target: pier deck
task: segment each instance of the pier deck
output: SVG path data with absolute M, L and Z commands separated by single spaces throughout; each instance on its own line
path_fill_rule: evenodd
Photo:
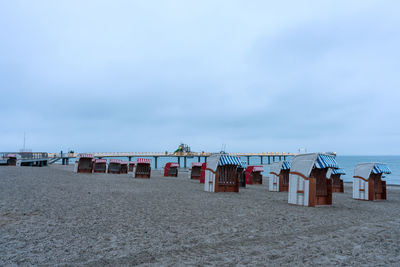
M 49 157 L 48 153 L 44 152 L 0 152 L 0 164 L 2 164 L 7 165 L 7 161 L 6 158 L 7 158 L 9 154 L 14 154 L 19 156 L 17 160 L 21 162 L 21 166 L 47 166 L 49 161 Z
M 158 164 L 157 159 L 160 157 L 177 157 L 179 165 L 181 166 L 181 158 L 183 158 L 183 167 L 187 169 L 187 158 L 192 158 L 197 157 L 199 163 L 203 157 L 207 162 L 207 158 L 213 153 L 207 152 L 179 152 L 175 153 L 163 152 L 94 152 L 92 153 L 88 152 L 84 153 L 92 154 L 96 158 L 111 158 L 115 157 L 122 158 L 127 158 L 130 162 L 134 158 L 143 157 L 148 158 L 150 157 L 155 159 L 155 167 L 157 170 Z M 297 154 L 286 152 L 272 152 L 250 153 L 237 153 L 227 153 L 232 156 L 246 157 L 248 165 L 251 157 L 259 157 L 261 161 L 261 164 L 264 164 L 264 160 L 266 157 L 266 163 L 271 164 L 269 163 L 274 162 L 277 160 L 286 160 L 286 158 L 291 156 L 295 156 Z M 69 160 L 77 157 L 78 153 L 63 153 L 62 155 L 59 153 L 49 153 L 49 157 L 57 160 L 62 159 L 62 165 L 69 165 Z

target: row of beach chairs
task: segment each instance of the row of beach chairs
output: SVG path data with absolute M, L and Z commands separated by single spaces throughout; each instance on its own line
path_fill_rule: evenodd
M 333 154 L 321 153 L 310 153 L 295 156 L 291 162 L 286 161 L 276 162 L 270 165 L 269 191 L 276 192 L 288 192 L 288 203 L 305 206 L 332 205 L 332 193 L 344 193 L 343 181 L 340 176 L 346 173 L 339 167 Z M 239 187 L 244 187 L 248 184 L 262 184 L 262 174 L 264 170 L 262 166 L 248 166 L 237 157 L 230 156 L 226 154 L 214 154 L 209 157 L 207 163 L 194 162 L 189 172 L 189 178 L 198 180 L 204 184 L 204 190 L 210 192 L 239 192 Z M 383 175 L 391 173 L 390 169 L 383 163 L 362 163 L 355 166 L 353 180 L 353 198 L 363 200 L 386 200 L 386 182 L 382 181 Z M 103 159 L 94 159 L 92 154 L 80 154 L 75 164 L 75 171 L 89 173 L 97 172 L 118 174 L 132 172 L 136 178 L 151 178 L 151 159 L 139 159 L 135 162 L 126 162 L 116 159 L 107 160 Z M 170 161 L 164 167 L 164 176 L 177 177 L 179 164 Z
M 319 205 L 332 205 L 332 193 L 340 193 L 344 192 L 343 181 L 339 176 L 345 174 L 344 170 L 339 168 L 334 155 L 323 153 L 311 153 L 307 154 L 301 154 L 294 157 L 291 162 L 283 161 L 271 164 L 270 168 L 269 191 L 282 192 L 288 192 L 288 204 L 308 206 L 313 207 Z M 251 166 L 247 167 L 245 172 L 243 165 L 238 157 L 234 157 L 224 154 L 217 154 L 209 157 L 205 171 L 204 190 L 210 192 L 238 192 L 241 185 L 241 177 L 245 176 L 247 185 L 249 179 L 254 179 L 254 184 L 258 184 L 257 179 L 248 173 L 252 170 L 256 170 L 255 172 L 262 170 L 261 166 Z M 391 174 L 390 170 L 384 163 L 360 163 L 355 166 L 353 180 L 353 198 L 361 200 L 384 200 L 387 198 L 386 193 L 386 182 L 382 180 L 384 174 Z M 232 173 L 232 166 L 236 166 L 236 174 Z
M 138 158 L 137 162 L 129 161 L 122 161 L 118 159 L 112 159 L 108 160 L 104 159 L 95 159 L 92 154 L 79 154 L 77 159 L 75 162 L 74 171 L 77 173 L 99 173 L 120 174 L 124 174 L 133 173 L 135 178 L 150 178 L 151 174 L 151 159 Z

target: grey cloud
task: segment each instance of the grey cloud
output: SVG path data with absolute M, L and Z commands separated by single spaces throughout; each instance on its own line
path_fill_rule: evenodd
M 398 71 L 400 36 L 398 32 L 400 21 L 393 11 L 400 6 L 397 2 L 360 1 L 356 4 L 345 1 L 325 2 L 311 1 L 309 5 L 291 2 L 292 9 L 285 3 L 254 2 L 250 5 L 239 1 L 190 3 L 185 1 L 169 1 L 159 5 L 149 2 L 115 1 L 112 5 L 108 2 L 40 1 L 34 4 L 23 2 L 2 3 L 0 22 L 0 35 L 6 37 L 0 45 L 0 89 L 3 96 L 0 100 L 0 112 L 4 117 L 0 135 L 0 150 L 14 150 L 20 148 L 23 131 L 27 132 L 29 145 L 34 149 L 53 151 L 70 148 L 80 151 L 171 150 L 181 141 L 189 143 L 193 149 L 215 151 L 226 143 L 229 151 L 295 151 L 300 147 L 323 151 L 332 150 L 347 154 L 378 154 L 395 153 L 399 148 L 399 127 L 393 122 L 400 114 L 397 104 L 399 80 Z M 382 129 L 370 125 L 377 120 L 386 127 Z

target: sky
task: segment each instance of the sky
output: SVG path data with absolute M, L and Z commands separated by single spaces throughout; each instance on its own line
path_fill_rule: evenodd
M 27 150 L 53 152 L 72 150 L 76 152 L 153 152 L 174 151 L 181 142 L 188 144 L 194 151 L 216 152 L 225 144 L 226 152 L 297 152 L 300 147 L 310 152 L 334 151 L 342 155 L 400 155 L 400 2 L 376 0 L 278 1 L 207 1 L 133 1 L 112 0 L 106 1 L 72 0 L 0 1 L 0 113 L 2 122 L 0 128 L 0 151 L 17 151 L 23 147 L 25 132 Z

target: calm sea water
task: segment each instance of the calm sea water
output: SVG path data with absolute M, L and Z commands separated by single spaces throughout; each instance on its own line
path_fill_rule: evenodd
M 352 180 L 354 167 L 357 163 L 372 162 L 379 162 L 386 163 L 393 173 L 385 176 L 387 184 L 395 184 L 400 185 L 400 156 L 337 156 L 336 159 L 340 167 L 346 171 L 346 175 L 342 175 L 343 180 L 346 182 L 351 182 Z M 158 160 L 158 169 L 160 169 L 168 162 L 178 162 L 177 157 L 159 157 Z M 261 163 L 260 157 L 250 157 L 250 165 L 260 165 Z M 265 170 L 264 175 L 268 177 L 269 170 L 268 165 L 265 165 L 269 162 L 265 156 L 263 160 Z M 192 158 L 187 158 L 187 167 L 191 166 L 192 162 L 198 162 L 197 156 Z M 184 160 L 185 159 L 181 158 L 180 165 L 182 168 L 184 165 Z M 154 170 L 155 166 L 154 158 L 152 158 L 152 167 Z M 242 156 L 242 161 L 247 162 L 247 158 Z M 201 158 L 199 161 L 204 162 L 204 158 Z M 127 160 L 127 158 L 119 158 L 122 160 Z M 136 157 L 131 160 L 136 161 Z

